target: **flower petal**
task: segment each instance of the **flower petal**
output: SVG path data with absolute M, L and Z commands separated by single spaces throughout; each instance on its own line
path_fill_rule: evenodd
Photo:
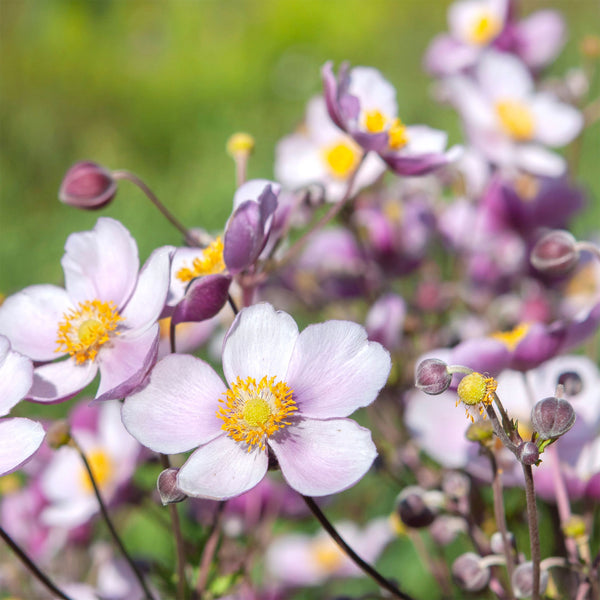
M 3 475 L 17 468 L 32 456 L 42 443 L 45 433 L 41 424 L 24 418 L 9 418 L 0 420 L 0 475 Z
M 245 378 L 252 377 L 259 381 L 263 376 L 276 377 L 280 382 L 284 380 L 294 345 L 298 336 L 298 328 L 292 317 L 285 312 L 277 311 L 268 303 L 260 303 L 240 310 L 225 339 L 222 358 L 225 377 L 229 383 L 233 383 L 237 377 Z
M 34 369 L 33 383 L 31 389 L 27 395 L 28 398 L 37 402 L 48 403 L 54 403 L 66 400 L 77 394 L 91 382 L 96 375 L 99 366 L 93 361 L 88 361 L 84 364 L 78 366 L 72 358 L 68 358 L 52 363 L 42 365 Z
M 349 419 L 331 419 L 327 420 L 301 419 L 270 438 L 268 442 L 277 457 L 283 476 L 291 487 L 303 495 L 314 496 L 328 495 L 342 491 L 352 486 L 366 474 L 377 454 L 375 446 L 371 438 L 371 432 Z
M 391 366 L 390 354 L 378 343 L 368 341 L 366 331 L 360 325 L 347 321 L 329 321 L 325 323 L 308 326 L 299 336 L 294 347 L 285 381 L 292 389 L 301 415 L 316 418 L 343 417 L 348 416 L 358 408 L 370 404 L 375 398 L 380 389 L 385 385 Z
M 525 99 L 533 92 L 534 86 L 530 73 L 522 62 L 516 57 L 510 54 L 492 51 L 488 51 L 482 56 L 477 69 L 477 73 L 480 86 L 491 100 L 507 98 L 516 100 Z
M 518 52 L 528 66 L 535 69 L 550 63 L 560 51 L 566 41 L 566 28 L 564 19 L 558 11 L 552 10 L 541 10 L 532 14 L 518 23 L 516 30 L 518 41 Z
M 172 317 L 172 324 L 176 325 L 180 323 L 200 322 L 214 317 L 223 307 L 227 301 L 230 286 L 232 279 L 227 275 L 215 274 L 197 278 L 191 281 L 182 300 L 176 305 Z
M 251 489 L 261 481 L 266 473 L 268 464 L 268 456 L 266 451 L 257 449 L 248 452 L 243 444 L 236 442 L 226 435 L 222 435 L 197 449 L 180 469 L 177 480 L 179 489 L 189 495 L 199 497 L 216 500 L 223 500 L 237 496 Z
M 64 289 L 51 285 L 36 285 L 28 287 L 6 299 L 0 308 L 0 333 L 9 338 L 13 350 L 20 352 L 35 361 L 50 361 L 56 358 L 58 324 L 63 319 L 63 315 L 73 307 Z
M 559 102 L 549 94 L 540 93 L 532 100 L 531 109 L 535 118 L 536 126 L 535 138 L 544 144 L 553 147 L 561 147 L 572 141 L 581 131 L 584 121 L 582 113 L 571 105 Z
M 139 267 L 138 249 L 135 241 L 127 229 L 119 222 L 110 218 L 100 217 L 92 231 L 74 233 L 68 237 L 65 247 L 65 254 L 61 261 L 65 275 L 65 287 L 74 303 L 95 299 L 103 301 L 112 301 L 120 308 L 129 298 L 135 286 Z
M 145 446 L 157 452 L 170 453 L 184 452 L 209 441 L 221 433 L 222 421 L 215 416 L 219 405 L 218 400 L 224 393 L 226 388 L 221 379 L 208 364 L 192 356 L 174 354 L 166 357 L 156 364 L 149 377 L 147 385 L 139 391 L 126 399 L 122 409 L 122 420 L 128 431 Z
M 33 378 L 33 366 L 30 360 L 24 356 L 16 352 L 10 351 L 10 344 L 7 338 L 0 335 L 0 416 L 7 414 L 19 401 L 25 397 L 31 386 Z

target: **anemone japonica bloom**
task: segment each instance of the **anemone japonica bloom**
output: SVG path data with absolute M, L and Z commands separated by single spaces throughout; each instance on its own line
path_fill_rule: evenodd
M 286 137 L 279 142 L 276 151 L 275 173 L 278 180 L 287 187 L 293 189 L 318 183 L 323 186 L 326 200 L 330 202 L 340 201 L 348 192 L 347 188 L 364 155 L 362 148 L 349 136 L 343 133 L 330 119 L 324 99 L 320 96 L 314 98 L 308 103 L 304 126 L 298 131 Z M 386 171 L 385 163 L 375 154 L 371 153 L 366 156 L 353 182 L 351 193 L 353 194 L 372 183 Z
M 338 127 L 349 134 L 365 151 L 376 151 L 397 175 L 425 175 L 457 159 L 462 152 L 462 148 L 454 147 L 446 151 L 447 133 L 422 125 L 405 125 L 398 116 L 395 88 L 384 78 L 378 70 L 370 67 L 355 67 L 349 70 L 346 64 L 342 65 L 336 78 L 333 71 L 331 62 L 327 62 L 322 69 L 325 100 L 330 117 Z
M 331 321 L 310 326 L 300 333 L 294 320 L 286 313 L 275 310 L 270 304 L 262 303 L 241 310 L 226 336 L 222 358 L 227 387 L 209 365 L 196 357 L 173 354 L 160 361 L 150 374 L 146 386 L 126 399 L 122 411 L 123 424 L 143 444 L 156 452 L 177 453 L 196 448 L 178 473 L 178 488 L 188 495 L 216 499 L 232 498 L 256 486 L 266 474 L 271 458 L 276 460 L 288 485 L 302 494 L 316 496 L 332 494 L 352 486 L 367 472 L 377 454 L 369 431 L 346 417 L 360 407 L 370 404 L 386 381 L 391 367 L 390 355 L 379 344 L 368 341 L 365 330 L 357 324 L 344 321 Z
M 0 422 L 0 476 L 14 470 L 30 458 L 39 447 L 45 435 L 43 427 L 38 423 L 26 418 L 2 418 Z M 0 416 L 4 417 L 27 393 L 32 384 L 33 368 L 31 361 L 17 352 L 12 351 L 9 341 L 6 337 L 0 335 Z
M 535 92 L 533 79 L 524 64 L 514 56 L 489 50 L 482 58 L 475 69 L 475 80 L 461 75 L 448 78 L 444 84 L 450 101 L 458 110 L 463 120 L 471 143 L 493 163 L 506 168 L 521 169 L 537 175 L 560 177 L 565 172 L 565 160 L 546 147 L 561 147 L 572 141 L 581 131 L 583 124 L 582 114 L 574 107 L 559 101 L 549 92 Z
M 71 234 L 67 240 L 62 261 L 65 278 L 65 289 L 52 285 L 36 285 L 28 287 L 8 298 L 0 308 L 0 331 L 10 339 L 14 348 L 36 362 L 33 384 L 26 397 L 39 402 L 56 402 L 70 398 L 87 386 L 100 371 L 100 383 L 96 395 L 97 400 L 121 398 L 138 386 L 156 359 L 159 335 L 157 320 L 164 306 L 168 289 L 171 248 L 166 247 L 155 250 L 140 272 L 137 247 L 134 239 L 122 224 L 110 218 L 100 218 L 92 231 Z

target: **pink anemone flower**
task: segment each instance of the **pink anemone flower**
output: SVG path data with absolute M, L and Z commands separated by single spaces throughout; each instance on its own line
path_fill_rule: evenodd
M 52 285 L 36 285 L 28 287 L 8 298 L 0 308 L 0 332 L 9 338 L 14 348 L 36 362 L 33 384 L 27 397 L 38 402 L 57 402 L 74 396 L 91 382 L 100 371 L 100 382 L 96 396 L 97 400 L 122 398 L 137 387 L 156 360 L 159 338 L 158 318 L 164 306 L 168 290 L 171 247 L 159 248 L 152 254 L 140 272 L 137 245 L 123 224 L 109 218 L 100 218 L 92 231 L 71 234 L 67 240 L 62 263 L 65 276 L 65 289 Z
M 257 485 L 265 477 L 270 461 L 276 460 L 288 484 L 301 494 L 315 496 L 332 494 L 351 487 L 368 471 L 377 453 L 370 432 L 346 416 L 371 403 L 387 379 L 391 365 L 389 354 L 380 344 L 368 341 L 365 330 L 354 322 L 334 321 L 308 326 L 301 334 L 291 316 L 263 302 L 240 311 L 226 337 L 222 355 L 223 369 L 228 388 L 208 364 L 195 357 L 173 354 L 156 364 L 146 386 L 125 400 L 122 411 L 123 422 L 132 435 L 149 448 L 160 453 L 180 453 L 196 448 L 178 473 L 178 487 L 188 495 L 220 500 L 237 496 Z

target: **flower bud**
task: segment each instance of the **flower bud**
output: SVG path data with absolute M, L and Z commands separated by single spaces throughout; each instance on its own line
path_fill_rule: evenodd
M 59 190 L 59 200 L 68 205 L 84 209 L 95 209 L 103 207 L 113 199 L 117 191 L 117 183 L 110 171 L 91 161 L 82 161 L 73 165 L 66 173 Z
M 429 526 L 434 520 L 438 511 L 427 504 L 425 490 L 417 486 L 409 486 L 402 491 L 398 497 L 396 503 L 396 510 L 402 522 L 409 527 L 420 528 Z
M 494 532 L 490 539 L 490 546 L 493 553 L 502 555 L 505 554 L 505 551 L 502 534 L 499 532 Z M 509 552 L 514 546 L 515 540 L 514 536 L 511 532 L 507 532 L 507 542 L 509 546 Z
M 548 397 L 536 403 L 532 410 L 531 419 L 533 428 L 542 440 L 553 439 L 559 437 L 566 433 L 573 426 L 575 419 L 575 412 L 572 406 L 567 400 L 554 397 Z
M 55 449 L 55 450 L 70 443 L 71 439 L 69 423 L 65 419 L 55 421 L 48 429 L 46 435 L 46 440 L 50 448 Z
M 227 153 L 234 158 L 241 155 L 247 157 L 253 151 L 255 144 L 254 138 L 249 133 L 239 132 L 232 135 L 228 140 L 226 145 Z
M 580 46 L 581 53 L 587 58 L 594 59 L 600 58 L 600 37 L 596 35 L 592 34 L 587 34 L 582 40 Z
M 486 420 L 484 421 L 476 421 L 469 426 L 466 432 L 465 437 L 470 441 L 484 443 L 491 441 L 493 437 L 493 427 L 490 421 Z
M 163 505 L 180 502 L 187 498 L 186 494 L 179 490 L 177 486 L 177 479 L 178 469 L 174 468 L 168 468 L 161 472 L 157 480 L 157 488 Z
M 517 449 L 517 457 L 524 465 L 528 465 L 530 466 L 536 464 L 539 459 L 540 453 L 537 445 L 531 441 L 527 441 L 520 444 Z
M 462 589 L 473 592 L 483 590 L 487 585 L 490 578 L 490 568 L 480 566 L 481 557 L 474 553 L 468 552 L 458 557 L 454 562 L 452 566 L 452 574 L 458 586 Z
M 440 394 L 446 390 L 450 385 L 452 379 L 452 375 L 449 371 L 446 363 L 438 359 L 430 358 L 423 361 L 418 365 L 416 373 L 416 387 L 427 394 L 434 395 Z
M 578 373 L 571 371 L 561 373 L 557 380 L 557 384 L 563 386 L 564 394 L 568 397 L 575 396 L 579 394 L 583 391 L 584 385 L 582 378 Z
M 541 237 L 533 248 L 530 259 L 532 264 L 535 268 L 548 274 L 557 276 L 566 274 L 578 263 L 578 253 L 576 247 L 576 241 L 572 234 L 567 231 L 561 230 L 553 230 Z
M 526 562 L 517 566 L 512 577 L 512 585 L 514 593 L 517 598 L 527 598 L 532 595 L 533 587 L 533 566 L 532 562 Z M 543 570 L 542 569 L 540 576 L 540 592 L 542 595 L 545 591 L 548 583 L 548 572 Z

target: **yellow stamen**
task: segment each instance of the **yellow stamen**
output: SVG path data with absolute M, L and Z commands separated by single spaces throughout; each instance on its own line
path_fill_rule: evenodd
M 479 405 L 479 413 L 485 417 L 485 406 L 491 404 L 495 392 L 498 384 L 494 378 L 487 378 L 478 372 L 473 372 L 463 378 L 460 382 L 457 389 L 458 398 L 457 405 L 461 400 L 467 407 L 467 416 L 474 422 L 474 417 L 469 411 L 469 407 Z
M 397 150 L 401 149 L 408 144 L 409 140 L 407 133 L 407 129 L 400 119 L 395 119 L 390 128 L 388 133 L 389 137 L 389 145 L 391 149 Z
M 58 326 L 56 352 L 67 353 L 74 357 L 78 365 L 90 360 L 94 360 L 101 346 L 110 340 L 111 336 L 120 334 L 115 330 L 122 319 L 112 301 L 106 302 L 98 300 L 79 302 L 78 307 L 63 315 L 64 321 L 60 322 Z
M 292 397 L 294 393 L 285 382 L 275 382 L 275 377 L 269 378 L 265 375 L 257 384 L 255 379 L 249 377 L 244 380 L 238 377 L 234 384 L 225 393 L 225 398 L 218 401 L 225 405 L 217 410 L 217 417 L 224 421 L 222 428 L 233 440 L 248 444 L 248 453 L 257 445 L 261 450 L 265 448 L 266 439 L 274 433 L 290 424 L 285 419 L 298 409 Z
M 98 448 L 87 453 L 87 459 L 96 483 L 101 491 L 114 476 L 114 462 L 106 453 L 103 449 Z M 80 484 L 84 491 L 91 493 L 94 489 L 87 470 L 83 469 L 80 475 Z
M 220 237 L 217 237 L 211 244 L 204 249 L 201 256 L 194 258 L 191 268 L 184 266 L 176 273 L 176 278 L 185 283 L 186 283 L 197 277 L 207 275 L 222 273 L 226 268 L 223 257 L 223 243 Z
M 349 139 L 344 139 L 324 150 L 324 159 L 331 174 L 335 177 L 342 179 L 347 179 L 354 171 L 358 165 L 361 157 L 361 152 L 359 146 Z
M 316 563 L 327 573 L 331 573 L 337 570 L 344 563 L 344 555 L 338 547 L 330 539 L 324 538 L 315 540 L 311 545 L 310 552 Z
M 530 324 L 526 323 L 522 323 L 508 331 L 499 331 L 493 333 L 489 336 L 503 343 L 510 351 L 514 351 L 519 342 L 526 336 L 530 328 Z
M 254 138 L 249 133 L 239 132 L 232 135 L 227 141 L 226 148 L 229 155 L 233 157 L 240 155 L 248 156 L 253 151 L 255 144 Z
M 12 473 L 0 477 L 0 496 L 10 495 L 10 494 L 15 492 L 22 488 L 22 481 L 20 476 L 16 473 Z
M 498 101 L 495 106 L 497 115 L 501 126 L 508 135 L 519 141 L 525 141 L 530 140 L 533 136 L 535 128 L 535 123 L 533 115 L 528 106 L 517 100 L 508 99 Z
M 486 45 L 499 34 L 502 26 L 502 24 L 498 18 L 486 11 L 478 14 L 472 23 L 468 35 L 468 41 L 473 44 L 480 45 Z
M 364 125 L 368 132 L 373 133 L 377 133 L 381 132 L 385 129 L 387 118 L 378 110 L 374 110 L 365 112 L 364 117 Z

